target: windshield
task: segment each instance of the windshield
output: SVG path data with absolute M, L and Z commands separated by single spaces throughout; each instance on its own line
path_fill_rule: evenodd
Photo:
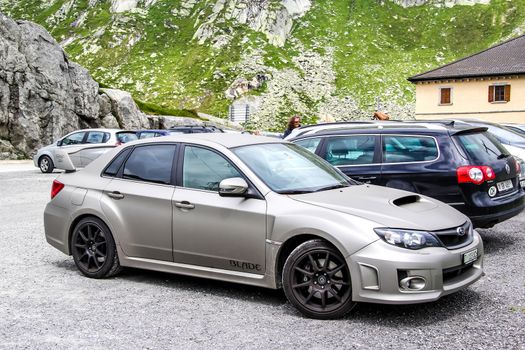
M 355 183 L 330 165 L 322 159 L 297 145 L 280 143 L 274 144 L 261 144 L 239 147 L 232 150 L 264 183 L 274 191 L 281 194 L 296 194 L 313 192 L 337 188 L 346 187 Z

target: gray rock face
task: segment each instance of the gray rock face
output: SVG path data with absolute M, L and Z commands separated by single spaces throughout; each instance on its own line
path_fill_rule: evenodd
M 3 146 L 0 158 L 30 157 L 37 148 L 52 142 L 63 135 L 76 129 L 90 127 L 148 127 L 149 123 L 145 115 L 140 112 L 128 93 L 119 93 L 114 90 L 100 94 L 98 85 L 84 68 L 74 62 L 70 62 L 62 49 L 43 27 L 23 20 L 16 22 L 0 13 L 0 140 Z

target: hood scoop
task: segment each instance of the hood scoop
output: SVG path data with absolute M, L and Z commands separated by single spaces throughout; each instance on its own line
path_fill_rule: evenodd
M 408 195 L 410 196 L 406 196 L 398 198 L 392 201 L 393 204 L 400 207 L 410 204 L 416 203 L 420 201 L 421 199 L 422 198 L 418 195 Z
M 418 213 L 419 212 L 423 212 L 437 208 L 437 203 L 433 202 L 426 198 L 416 194 L 412 194 L 414 195 L 409 195 L 397 198 L 390 201 L 390 204 L 405 210 L 407 210 Z

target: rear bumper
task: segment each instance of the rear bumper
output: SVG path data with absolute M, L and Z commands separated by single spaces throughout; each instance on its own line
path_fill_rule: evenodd
M 467 246 L 452 251 L 445 248 L 427 248 L 419 250 L 411 250 L 392 246 L 380 240 L 375 242 L 358 252 L 347 257 L 347 263 L 351 270 L 353 294 L 353 300 L 359 302 L 368 302 L 386 304 L 411 304 L 435 301 L 445 295 L 464 289 L 479 279 L 483 273 L 483 244 L 479 235 L 475 231 L 473 242 Z M 419 290 L 405 290 L 400 285 L 400 280 L 408 276 L 415 277 L 422 277 L 425 281 L 425 286 Z M 463 266 L 463 254 L 477 249 L 477 258 L 474 262 Z
M 473 199 L 471 204 L 451 205 L 456 209 L 468 216 L 471 220 L 475 228 L 489 228 L 498 223 L 502 222 L 519 214 L 525 207 L 525 191 L 521 189 L 516 193 L 503 199 L 491 199 L 484 193 L 479 193 L 478 191 L 476 198 Z

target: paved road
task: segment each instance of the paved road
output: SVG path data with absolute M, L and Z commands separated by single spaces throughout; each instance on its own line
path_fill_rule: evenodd
M 525 213 L 491 230 L 482 230 L 486 251 L 486 276 L 468 289 L 435 302 L 416 306 L 387 306 L 360 304 L 345 319 L 330 321 L 311 320 L 300 316 L 286 300 L 282 292 L 181 276 L 129 269 L 113 279 L 95 280 L 83 277 L 76 269 L 72 260 L 47 244 L 44 238 L 42 213 L 49 196 L 51 182 L 57 174 L 42 174 L 35 168 L 24 171 L 0 171 L 0 349 L 174 349 L 248 348 L 381 349 L 525 349 Z

